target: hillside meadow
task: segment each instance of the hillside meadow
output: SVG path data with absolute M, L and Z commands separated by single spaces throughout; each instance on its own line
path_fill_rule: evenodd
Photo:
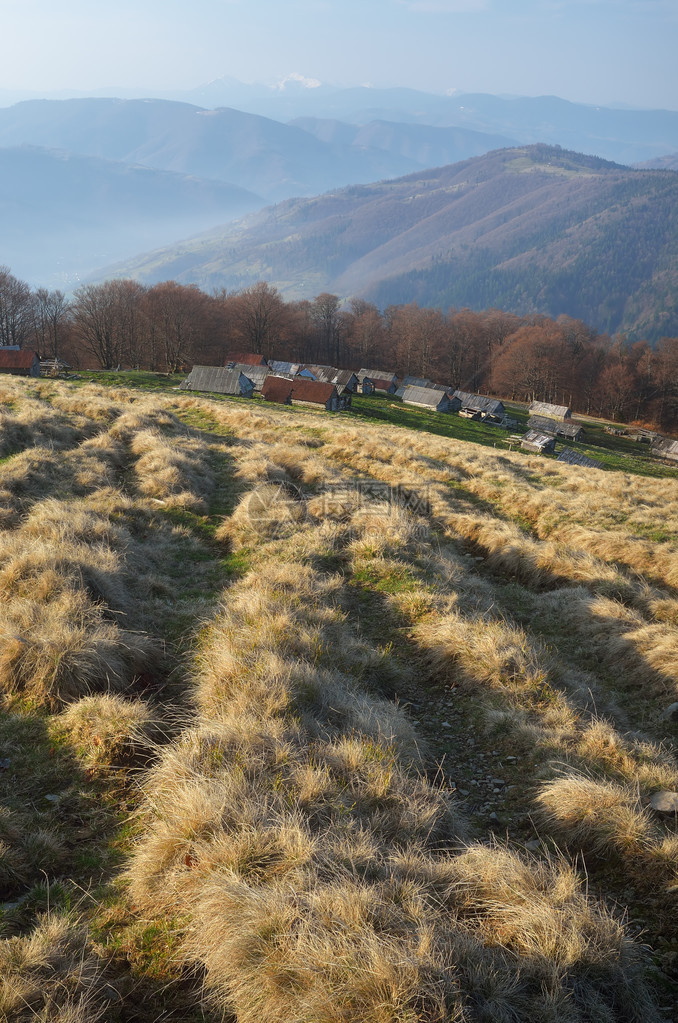
M 648 1023 L 671 1019 L 678 989 L 678 832 L 671 794 L 678 792 L 678 475 L 587 470 L 534 456 L 365 419 L 136 388 L 4 378 L 0 388 L 0 1020 L 127 1023 L 141 1020 L 315 1023 Z

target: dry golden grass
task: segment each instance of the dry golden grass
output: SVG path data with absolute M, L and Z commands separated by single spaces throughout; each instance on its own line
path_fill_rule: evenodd
M 48 1023 L 91 1023 L 104 1017 L 107 1009 L 121 999 L 114 987 L 106 983 L 101 961 L 90 947 L 86 930 L 77 920 L 66 915 L 48 914 L 38 921 L 33 931 L 24 936 L 0 940 L 0 1020 L 7 1023 L 27 1023 L 38 1020 Z
M 662 539 L 664 524 L 677 521 L 675 484 L 597 474 L 595 480 L 561 466 L 406 431 L 325 421 L 321 416 L 184 396 L 140 397 L 129 391 L 10 383 L 3 413 L 9 457 L 0 469 L 0 491 L 6 498 L 0 533 L 0 685 L 7 696 L 60 711 L 51 725 L 102 785 L 122 768 L 155 758 L 144 777 L 134 848 L 123 875 L 140 928 L 176 919 L 171 968 L 205 970 L 205 989 L 220 1013 L 259 1023 L 426 1023 L 475 1020 L 587 1023 L 655 1020 L 643 954 L 615 914 L 587 895 L 577 856 L 618 864 L 667 916 L 676 888 L 676 830 L 649 815 L 648 794 L 678 785 L 678 770 L 661 713 L 675 686 L 677 601 L 673 592 L 674 548 Z M 425 716 L 445 684 L 472 710 L 457 735 L 526 752 L 534 769 L 527 783 L 516 765 L 514 805 L 573 855 L 536 858 L 524 853 L 525 830 L 502 818 L 507 843 L 477 839 L 476 821 L 461 809 L 420 730 L 385 692 L 418 693 L 423 730 L 436 752 L 441 738 Z M 71 1020 L 128 1018 L 78 923 L 50 918 L 0 944 L 3 982 L 0 1017 Z M 159 733 L 158 710 L 132 696 L 136 676 L 155 668 L 159 650 L 147 632 L 164 637 L 177 586 L 177 543 L 188 575 L 191 550 L 225 586 L 219 608 L 194 585 L 191 624 L 182 623 L 184 647 L 193 644 L 189 705 L 171 710 L 185 722 L 176 734 Z M 32 877 L 43 848 L 60 864 L 59 835 L 27 829 L 27 818 L 0 811 L 0 884 L 13 891 Z M 228 494 L 247 491 L 219 529 L 208 511 L 221 501 L 228 465 Z M 397 493 L 355 487 L 378 482 L 420 500 L 417 515 L 405 509 Z
M 428 1021 L 464 1018 L 472 1002 L 485 1018 L 553 1020 L 562 1012 L 582 1022 L 604 1012 L 632 1020 L 654 1018 L 631 947 L 618 923 L 582 896 L 574 872 L 563 863 L 540 865 L 503 849 L 463 845 L 466 828 L 446 796 L 417 774 L 416 738 L 402 715 L 357 685 L 373 685 L 382 655 L 354 635 L 342 609 L 342 577 L 316 573 L 304 560 L 327 542 L 327 530 L 306 520 L 289 540 L 275 538 L 259 551 L 257 570 L 229 591 L 219 619 L 211 625 L 199 657 L 196 698 L 202 718 L 166 751 L 145 784 L 144 833 L 128 871 L 131 898 L 149 914 L 189 913 L 194 921 L 183 942 L 183 955 L 207 968 L 207 984 L 221 1006 L 244 1021 Z M 411 519 L 396 507 L 391 515 L 358 516 L 347 551 L 359 563 L 368 548 L 377 559 L 396 549 L 418 553 L 424 548 Z M 516 646 L 499 654 L 490 636 L 497 673 L 526 674 Z M 619 993 L 631 983 L 634 1006 L 618 1012 Z
M 58 727 L 66 735 L 76 751 L 79 758 L 88 769 L 97 769 L 134 765 L 143 767 L 153 758 L 161 733 L 161 722 L 157 711 L 141 700 L 130 700 L 109 693 L 100 695 L 85 697 L 73 703 L 59 716 Z

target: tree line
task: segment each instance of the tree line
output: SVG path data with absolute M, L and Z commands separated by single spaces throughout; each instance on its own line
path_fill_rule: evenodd
M 526 401 L 538 400 L 568 405 L 577 411 L 625 421 L 639 421 L 669 431 L 678 429 L 678 338 L 665 337 L 655 344 L 602 334 L 572 317 L 521 316 L 495 309 L 478 312 L 467 308 L 442 310 L 412 303 L 388 306 L 383 310 L 359 297 L 343 304 L 338 296 L 324 292 L 312 300 L 286 301 L 274 286 L 261 282 L 239 291 L 207 293 L 196 286 L 168 281 L 148 287 L 128 279 L 80 286 L 68 300 L 61 290 L 33 289 L 0 266 L 0 344 L 35 348 L 41 358 L 62 358 L 78 369 L 136 368 L 172 374 L 195 363 L 222 365 L 230 353 L 242 350 L 293 362 L 330 364 L 341 368 L 380 367 L 402 375 L 430 378 L 450 386 Z

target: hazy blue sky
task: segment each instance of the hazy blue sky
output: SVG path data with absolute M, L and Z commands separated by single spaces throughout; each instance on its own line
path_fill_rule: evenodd
M 678 109 L 678 0 L 114 0 L 1 0 L 3 47 L 0 88 L 49 90 L 111 87 L 190 88 L 226 74 L 247 82 L 270 81 L 293 72 L 336 84 L 405 85 L 435 92 L 451 89 L 527 95 L 554 94 L 568 99 L 601 104 L 620 102 L 639 106 Z

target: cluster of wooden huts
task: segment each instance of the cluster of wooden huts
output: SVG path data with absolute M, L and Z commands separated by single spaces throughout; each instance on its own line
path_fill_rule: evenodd
M 521 447 L 526 450 L 538 453 L 555 453 L 557 439 L 564 438 L 571 441 L 583 441 L 584 431 L 581 425 L 572 421 L 571 409 L 565 406 L 535 401 L 529 406 L 528 431 L 520 439 Z M 590 466 L 599 466 L 600 464 L 584 455 L 573 452 L 570 448 L 564 448 L 559 457 L 561 461 Z
M 463 391 L 425 379 L 407 376 L 399 383 L 397 374 L 384 369 L 363 367 L 355 371 L 338 369 L 327 365 L 305 364 L 275 360 L 266 360 L 260 355 L 240 352 L 230 354 L 223 367 L 195 366 L 181 386 L 189 390 L 207 391 L 243 397 L 260 394 L 264 400 L 285 404 L 304 404 L 337 411 L 350 407 L 352 394 L 394 396 L 400 398 L 404 404 L 434 412 L 453 413 L 492 425 L 503 426 L 515 425 L 506 415 L 504 405 L 500 400 Z

